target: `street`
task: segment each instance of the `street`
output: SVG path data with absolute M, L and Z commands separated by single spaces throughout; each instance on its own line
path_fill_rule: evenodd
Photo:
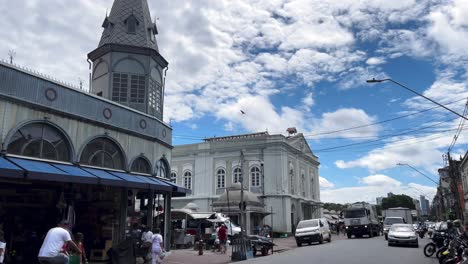
M 438 263 L 436 257 L 428 258 L 423 255 L 423 247 L 430 241 L 426 239 L 419 240 L 419 248 L 403 247 L 388 247 L 386 242 L 382 236 L 371 238 L 335 240 L 330 243 L 325 243 L 321 245 L 315 244 L 292 249 L 286 252 L 265 257 L 257 258 L 245 262 L 258 264 L 265 263 L 271 264 L 274 263 L 288 263 L 301 264 L 318 263 L 333 264 L 337 263 L 356 264 L 373 264 L 378 263 L 387 264 L 433 264 Z

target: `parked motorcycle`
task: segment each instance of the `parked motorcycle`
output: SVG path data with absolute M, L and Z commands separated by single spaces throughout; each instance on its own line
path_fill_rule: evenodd
M 463 236 L 458 236 L 451 240 L 447 249 L 447 250 L 442 253 L 439 259 L 439 264 L 457 264 L 463 261 L 463 256 L 464 252 L 468 247 L 468 242 L 467 237 Z
M 433 236 L 432 237 L 432 241 L 425 245 L 423 253 L 424 252 L 425 257 L 430 257 L 440 249 L 444 247 L 446 248 L 441 252 L 445 251 L 449 241 L 447 238 L 449 237 L 443 232 L 435 232 Z

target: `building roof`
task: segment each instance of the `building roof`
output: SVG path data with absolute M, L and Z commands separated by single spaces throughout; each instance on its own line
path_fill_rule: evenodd
M 239 139 L 243 139 L 261 137 L 267 136 L 269 135 L 268 132 L 259 132 L 257 133 L 252 133 L 246 134 L 236 135 L 221 137 L 216 137 L 208 138 L 204 139 L 205 142 L 224 141 L 234 140 Z
M 109 16 L 105 18 L 102 26 L 105 28 L 100 41 L 99 47 L 109 44 L 119 44 L 131 46 L 150 48 L 158 50 L 158 47 L 155 38 L 152 41 L 151 34 L 156 35 L 157 31 L 156 24 L 152 22 L 151 16 L 148 5 L 147 0 L 115 0 Z M 126 23 L 130 19 L 136 19 L 137 25 L 135 33 L 128 33 Z

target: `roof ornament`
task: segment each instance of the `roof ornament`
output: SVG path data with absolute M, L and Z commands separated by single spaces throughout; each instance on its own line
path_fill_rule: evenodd
M 288 132 L 289 136 L 293 136 L 293 135 L 297 134 L 297 129 L 295 127 L 291 127 L 286 130 Z

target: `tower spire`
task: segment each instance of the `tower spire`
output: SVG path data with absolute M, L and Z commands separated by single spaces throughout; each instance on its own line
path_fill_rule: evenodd
M 158 48 L 155 37 L 157 33 L 155 25 L 152 21 L 147 0 L 115 0 L 110 13 L 105 19 L 103 26 L 104 30 L 99 45 L 99 47 L 109 44 L 118 44 L 130 46 L 150 48 L 158 50 Z

